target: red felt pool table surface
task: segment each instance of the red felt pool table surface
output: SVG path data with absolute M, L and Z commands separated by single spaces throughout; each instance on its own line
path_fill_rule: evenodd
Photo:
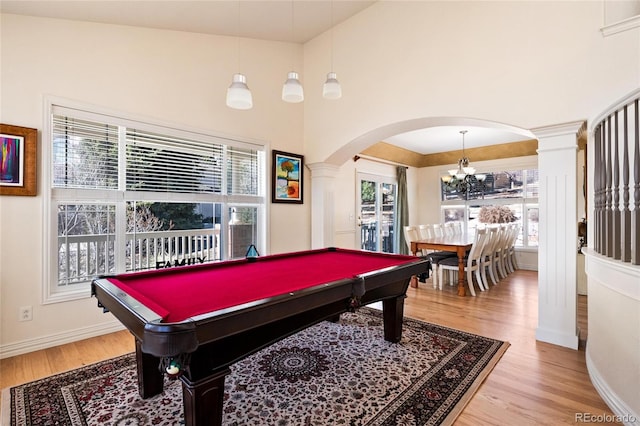
M 192 317 L 324 284 L 355 277 L 359 275 L 415 261 L 419 258 L 414 257 L 345 249 L 320 249 L 260 257 L 254 261 L 238 260 L 124 274 L 108 278 L 110 282 L 152 310 L 166 322 L 180 322 Z

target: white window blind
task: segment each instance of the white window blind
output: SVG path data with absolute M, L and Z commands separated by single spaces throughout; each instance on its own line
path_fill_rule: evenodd
M 213 144 L 141 131 L 128 129 L 126 133 L 127 154 L 126 183 L 126 190 L 181 193 L 221 193 L 223 147 L 218 144 Z
M 53 142 L 52 150 L 53 158 L 53 187 L 66 188 L 117 189 L 118 181 L 118 127 L 109 124 L 56 115 L 52 120 Z
M 231 195 L 258 195 L 258 174 L 259 172 L 257 151 L 238 147 L 229 147 L 227 151 L 227 193 Z

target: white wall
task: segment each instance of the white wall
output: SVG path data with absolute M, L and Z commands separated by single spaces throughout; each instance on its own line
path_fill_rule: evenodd
M 387 133 L 374 131 L 402 121 L 424 117 L 469 117 L 509 124 L 525 129 L 586 119 L 595 115 L 604 106 L 640 85 L 640 38 L 637 29 L 605 38 L 600 32 L 603 9 L 599 2 L 545 2 L 531 1 L 503 2 L 394 1 L 376 3 L 351 19 L 338 25 L 333 33 L 334 68 L 343 87 L 343 97 L 338 103 L 321 99 L 319 90 L 309 90 L 305 105 L 305 153 L 311 161 L 341 164 L 362 148 L 354 145 L 353 150 L 337 150 L 356 139 L 366 145 L 373 141 L 360 139 L 370 133 L 375 142 L 393 134 L 392 127 Z M 305 78 L 307 82 L 321 82 L 329 69 L 329 34 L 305 44 Z
M 586 269 L 588 277 L 588 310 L 589 314 L 588 329 L 588 344 L 586 350 L 587 367 L 592 381 L 597 390 L 615 414 L 619 415 L 623 424 L 640 425 L 640 400 L 638 386 L 640 379 L 640 361 L 638 355 L 640 351 L 640 290 L 637 285 L 640 280 L 640 266 L 621 263 L 602 256 L 590 249 L 586 249 Z
M 297 48 L 302 62 L 302 48 L 288 44 L 243 39 L 240 44 L 243 70 L 247 75 L 254 99 L 254 108 L 249 111 L 232 110 L 225 106 L 225 93 L 237 65 L 238 43 L 234 38 L 10 15 L 1 15 L 0 122 L 43 130 L 43 102 L 45 95 L 52 95 L 138 117 L 238 138 L 263 141 L 274 149 L 303 154 L 303 105 L 280 102 L 281 87 L 291 63 L 292 50 Z M 0 243 L 0 353 L 7 355 L 7 350 L 26 351 L 53 341 L 75 340 L 93 332 L 111 327 L 112 315 L 103 315 L 94 298 L 42 306 L 43 257 L 43 197 L 46 183 L 39 180 L 37 197 L 1 196 L 0 201 L 1 238 Z M 270 252 L 281 252 L 306 249 L 310 246 L 309 197 L 307 192 L 304 205 L 269 205 Z M 33 306 L 33 321 L 17 322 L 20 306 Z M 38 176 L 42 176 L 43 166 L 39 153 Z

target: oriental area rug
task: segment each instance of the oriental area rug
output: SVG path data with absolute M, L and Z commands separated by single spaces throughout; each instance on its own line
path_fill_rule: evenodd
M 507 349 L 507 343 L 411 319 L 405 318 L 401 343 L 395 344 L 384 341 L 381 311 L 363 307 L 356 313 L 343 314 L 339 323 L 322 322 L 266 348 L 231 366 L 232 373 L 225 380 L 223 425 L 369 425 L 451 425 Z M 164 394 L 145 400 L 139 398 L 134 355 L 130 354 L 4 390 L 3 395 L 3 425 L 115 425 L 177 425 L 184 424 L 180 381 L 166 379 Z

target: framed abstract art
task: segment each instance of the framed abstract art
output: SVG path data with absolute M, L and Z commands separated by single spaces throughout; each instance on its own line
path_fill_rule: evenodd
M 37 129 L 16 126 L 4 124 L 0 124 L 0 150 L 1 154 L 0 163 L 0 195 L 11 195 L 34 196 L 37 192 L 36 168 L 37 158 Z
M 273 203 L 292 203 L 303 204 L 303 175 L 304 159 L 302 155 L 293 154 L 280 151 L 272 150 L 272 186 L 271 190 Z

